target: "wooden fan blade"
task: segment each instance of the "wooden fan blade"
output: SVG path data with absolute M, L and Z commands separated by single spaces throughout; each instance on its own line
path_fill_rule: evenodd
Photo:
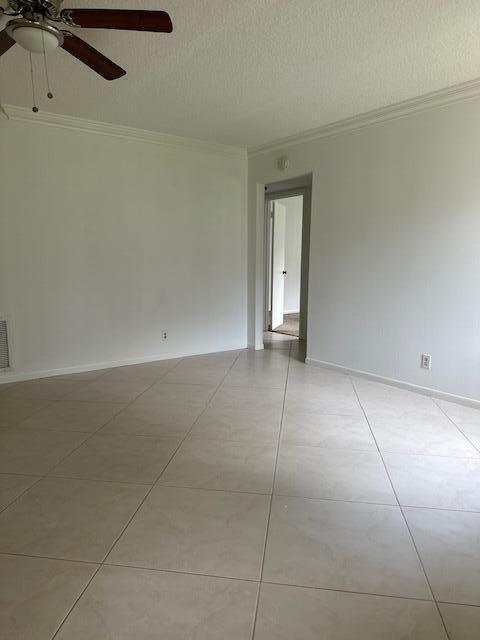
M 62 9 L 60 16 L 69 24 L 85 28 L 93 28 L 161 32 L 170 33 L 173 29 L 172 23 L 169 14 L 163 11 L 123 10 L 93 9 Z
M 14 41 L 7 33 L 4 29 L 0 34 L 0 56 L 7 52 L 15 43 L 15 39 Z
M 104 78 L 108 80 L 113 80 L 122 77 L 127 72 L 107 58 L 101 53 L 86 42 L 75 35 L 67 31 L 63 31 L 64 36 L 64 41 L 61 47 L 76 58 L 81 61 Z

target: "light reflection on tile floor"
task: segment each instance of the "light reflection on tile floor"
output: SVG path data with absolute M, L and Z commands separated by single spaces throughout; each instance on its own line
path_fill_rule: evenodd
M 470 640 L 480 638 L 480 410 L 463 406 L 302 363 L 299 341 L 273 334 L 261 352 L 235 351 L 0 386 L 0 627 L 4 638 L 28 640 L 148 640 L 159 637 L 165 640 Z

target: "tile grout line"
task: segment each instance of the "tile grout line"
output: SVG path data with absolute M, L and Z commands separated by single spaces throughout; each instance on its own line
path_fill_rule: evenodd
M 53 398 L 37 398 L 29 396 L 18 397 L 14 396 L 15 399 L 42 402 L 46 403 L 41 407 L 35 409 L 24 418 L 13 425 L 5 428 L 13 428 L 35 416 L 39 413 L 57 402 L 67 401 L 68 396 L 74 393 L 74 391 L 69 391 L 63 395 Z M 78 381 L 79 388 L 82 384 L 86 386 L 93 382 L 95 382 L 106 375 L 104 371 L 102 374 L 93 379 L 84 382 Z M 51 380 L 55 377 L 50 377 L 46 378 L 41 378 L 28 381 L 23 381 L 12 383 L 15 385 L 19 385 L 30 382 L 36 382 L 40 380 Z M 64 374 L 68 376 L 77 374 Z M 55 382 L 64 382 L 62 380 Z M 0 427 L 4 428 L 1 424 Z M 0 393 L 0 399 L 1 397 L 1 391 Z
M 37 485 L 40 481 L 44 479 L 44 476 L 39 477 L 37 476 L 30 476 L 32 477 L 36 477 L 37 479 L 22 492 L 17 496 L 10 502 L 0 510 L 0 515 L 4 513 L 8 508 L 14 504 L 21 498 L 31 489 Z
M 41 481 L 48 477 L 55 477 L 47 475 L 52 471 L 62 462 L 81 447 L 86 442 L 104 427 L 112 421 L 118 415 L 131 404 L 134 402 L 157 382 L 161 379 L 162 376 L 153 381 L 146 389 L 127 404 L 122 403 L 122 408 L 108 420 L 96 431 L 92 433 L 77 447 L 72 451 L 67 454 L 59 461 L 48 470 L 46 474 L 38 478 L 38 480 L 19 496 L 5 507 L 0 513 L 2 513 L 11 506 L 16 503 L 18 499 L 39 483 Z M 50 639 L 53 640 L 57 636 L 63 625 L 88 587 L 103 565 L 103 563 L 99 564 L 89 580 L 71 607 L 68 611 L 55 632 Z M 60 400 L 55 400 L 50 403 L 48 403 L 41 409 L 39 409 L 38 413 L 43 409 L 57 401 L 62 401 Z M 134 514 L 138 511 L 138 509 L 144 501 L 151 490 L 150 490 L 144 498 L 137 509 Z M 107 557 L 111 550 L 110 548 L 104 559 Z M 30 417 L 37 413 L 37 412 L 33 412 Z M 100 375 L 98 379 L 104 376 Z M 87 383 L 86 386 L 91 383 Z M 66 397 L 70 394 L 66 394 Z M 117 538 L 114 543 L 115 545 Z
M 43 480 L 48 479 L 62 478 L 82 481 L 101 482 L 108 482 L 124 484 L 132 484 L 142 486 L 154 486 L 162 474 L 166 467 L 162 471 L 153 483 L 140 483 L 121 481 L 115 481 L 97 480 L 89 478 L 84 478 L 50 475 L 56 468 L 94 436 L 98 434 L 118 416 L 125 411 L 150 389 L 157 383 L 161 381 L 165 376 L 179 366 L 185 358 L 180 358 L 178 362 L 172 367 L 153 380 L 149 386 L 137 396 L 127 403 L 118 403 L 110 402 L 104 404 L 121 405 L 118 411 L 93 432 L 69 431 L 42 429 L 30 429 L 33 431 L 47 431 L 51 433 L 57 433 L 87 434 L 87 436 L 79 445 L 69 452 L 59 460 L 43 474 L 25 474 L 15 473 L 11 474 L 5 473 L 0 473 L 0 475 L 15 475 L 31 477 L 37 478 L 33 483 L 0 510 L 0 515 L 21 498 L 34 487 Z M 50 401 L 46 401 L 46 404 L 9 429 L 16 430 L 21 423 L 24 422 L 43 410 L 52 406 L 57 402 L 68 401 L 68 396 L 76 392 L 74 391 L 59 398 Z M 205 411 L 211 400 L 222 383 L 241 354 L 240 350 L 233 362 L 208 401 L 205 408 L 196 419 L 184 439 L 190 432 L 197 421 Z M 101 378 L 108 376 L 108 371 L 103 373 L 94 380 L 86 382 L 85 386 L 96 382 Z M 178 440 L 175 436 L 156 436 L 163 437 Z M 182 440 L 172 455 L 174 455 L 183 442 Z M 139 434 L 135 434 L 130 437 L 137 437 Z M 84 401 L 86 405 L 92 401 Z M 29 431 L 26 427 L 21 431 Z M 171 457 L 166 465 L 170 463 Z M 82 402 L 80 401 L 71 401 L 72 402 Z M 143 436 L 146 437 L 155 437 L 153 436 Z
M 280 427 L 278 433 L 275 458 L 272 481 L 272 490 L 270 495 L 270 499 L 267 520 L 265 530 L 265 534 L 262 554 L 262 558 L 260 570 L 260 581 L 258 586 L 257 595 L 254 608 L 251 640 L 254 640 L 256 629 L 258 612 L 260 597 L 261 585 L 263 581 L 263 577 L 267 544 L 271 516 L 274 496 L 275 484 L 280 449 L 284 415 L 285 410 L 286 396 L 290 366 L 292 347 L 291 343 L 288 349 L 288 362 L 286 372 L 280 422 Z
M 103 559 L 90 579 L 80 594 L 66 614 L 59 626 L 51 638 L 51 640 L 55 639 L 79 601 L 88 588 L 91 583 L 100 570 L 105 564 L 107 558 L 130 524 L 153 490 L 157 485 L 157 483 L 196 423 L 199 418 L 206 410 L 209 404 L 226 377 L 237 360 L 240 354 L 238 354 L 222 380 L 214 391 L 205 405 L 204 409 L 194 422 L 190 429 L 186 434 L 172 454 L 161 472 L 157 477 L 155 481 L 149 488 L 144 497 L 119 534 L 108 549 Z M 135 401 L 155 384 L 159 379 L 153 382 L 150 386 L 129 404 Z
M 41 479 L 48 477 L 57 477 L 49 475 L 63 462 L 94 436 L 98 434 L 118 416 L 135 402 L 158 382 L 159 382 L 166 373 L 164 373 L 159 378 L 155 378 L 147 388 L 127 403 L 118 403 L 122 405 L 122 408 L 112 416 L 95 431 L 90 433 L 88 437 L 77 447 L 66 455 L 53 466 L 49 470 Z M 71 478 L 73 479 L 86 480 L 85 478 Z M 179 364 L 178 363 L 172 367 L 172 371 Z M 109 374 L 108 372 L 100 376 L 103 377 Z M 93 401 L 83 401 L 88 404 Z M 129 483 L 132 484 L 144 484 L 142 483 Z M 83 433 L 81 432 L 71 432 L 74 433 Z M 96 383 L 96 380 L 92 381 Z M 115 403 L 109 403 L 112 404 L 117 404 Z
M 49 468 L 47 472 L 39 477 L 37 481 L 16 498 L 3 509 L 0 512 L 3 513 L 8 508 L 17 502 L 18 499 L 43 480 L 48 479 L 55 479 L 56 476 L 50 475 L 57 467 L 72 455 L 94 436 L 117 417 L 121 412 L 133 403 L 142 395 L 155 384 L 159 380 L 155 380 L 151 385 L 140 394 L 128 403 L 122 403 L 122 408 L 111 417 L 95 431 L 88 434 L 88 436 L 76 447 L 56 462 L 53 466 Z M 66 478 L 68 479 L 84 481 L 91 481 L 95 482 L 95 480 L 80 478 Z M 72 432 L 58 431 L 61 433 L 87 433 L 85 432 Z M 141 483 L 121 483 L 124 484 L 138 484 L 142 487 Z M 62 400 L 52 401 L 52 404 Z M 52 433 L 56 431 L 48 431 Z
M 260 580 L 236 578 L 229 576 L 216 576 L 208 574 L 195 573 L 148 567 L 138 567 L 131 565 L 118 565 L 106 562 L 106 558 L 125 531 L 148 496 L 153 488 L 158 482 L 180 447 L 191 432 L 194 426 L 207 409 L 218 391 L 224 382 L 226 377 L 234 365 L 240 354 L 239 354 L 209 399 L 200 415 L 196 419 L 180 443 L 155 481 L 153 485 L 145 484 L 142 486 L 151 486 L 145 497 L 125 527 L 120 535 L 115 541 L 102 562 L 98 564 L 97 568 L 80 595 L 76 600 L 52 638 L 56 637 L 64 623 L 92 581 L 103 566 L 116 566 L 141 570 L 146 570 L 171 573 L 177 573 L 181 575 L 186 575 L 201 576 L 224 579 L 256 583 L 258 584 L 257 596 L 255 608 L 254 625 L 252 633 L 254 635 L 258 609 L 258 605 L 260 594 L 260 587 L 262 583 L 276 585 L 298 587 L 310 589 L 316 589 L 322 591 L 337 591 L 341 593 L 355 593 L 361 595 L 368 595 L 394 598 L 408 600 L 415 600 L 431 602 L 429 599 L 413 598 L 406 596 L 397 596 L 382 594 L 377 594 L 358 591 L 350 591 L 339 589 L 331 589 L 323 587 L 315 587 L 300 585 L 263 581 L 263 567 L 265 559 L 265 554 L 272 503 L 275 496 L 284 494 L 275 494 L 274 489 L 274 483 L 272 485 L 272 493 L 260 494 L 253 492 L 236 491 L 236 493 L 243 493 L 261 495 L 270 496 L 270 508 L 266 530 L 262 561 L 262 572 Z M 179 362 L 173 367 L 157 379 L 146 389 L 138 396 L 132 400 L 121 409 L 103 425 L 89 435 L 79 446 L 81 446 L 100 431 L 117 416 L 146 392 L 155 384 L 181 363 Z M 284 417 L 285 399 L 288 382 L 288 374 L 290 366 L 291 350 L 291 346 L 289 349 L 289 363 L 287 367 L 286 381 L 284 387 L 284 395 L 281 425 L 277 439 L 277 452 L 275 461 L 274 478 L 274 482 L 277 471 L 279 452 L 281 443 L 281 435 Z M 385 468 L 397 500 L 397 505 L 400 509 L 405 520 L 406 519 L 402 509 L 402 505 L 400 505 L 392 482 L 376 440 L 372 432 L 377 449 L 384 463 Z M 405 522 L 410 533 L 413 542 L 432 594 L 433 600 L 437 605 L 438 610 L 438 604 L 434 596 L 419 554 L 414 541 L 408 522 Z M 72 562 L 81 562 L 92 565 L 97 564 L 96 562 L 80 561 L 57 558 L 51 558 L 52 560 Z M 32 485 L 25 490 L 21 495 L 28 491 L 45 477 L 59 478 L 59 476 L 48 476 L 51 470 L 46 475 L 41 477 Z M 359 403 L 361 407 L 371 431 L 372 431 L 370 424 L 362 405 L 359 399 L 358 394 L 352 381 L 351 382 Z M 356 503 L 359 501 L 353 501 L 339 500 L 324 498 L 311 498 L 305 497 L 306 499 L 319 500 L 327 500 L 337 502 L 351 502 Z M 15 555 L 34 558 L 39 558 L 43 556 L 30 556 L 27 554 L 19 554 L 1 553 L 0 555 Z M 202 490 L 209 491 L 212 489 L 191 487 L 184 487 L 196 490 Z M 468 605 L 464 603 L 452 603 L 445 604 L 456 604 L 464 606 L 480 606 L 478 605 Z M 434 507 L 421 507 L 413 506 L 413 508 L 437 509 Z M 463 512 L 466 510 L 455 510 L 446 508 L 442 510 Z M 77 450 L 78 446 L 75 450 L 65 456 L 58 464 L 75 451 Z M 452 424 L 464 435 L 460 428 L 454 423 Z M 10 474 L 6 473 L 1 475 L 28 475 L 26 474 Z M 228 490 L 214 489 L 212 491 L 226 491 Z M 63 399 L 59 399 L 52 402 L 51 405 Z M 161 436 L 166 438 L 168 437 L 178 439 L 173 436 Z M 115 483 L 117 482 L 116 481 L 103 481 Z M 383 503 L 368 503 L 371 504 L 385 504 Z M 439 612 L 443 623 L 443 618 L 439 610 Z M 136 437 L 139 434 L 131 434 Z M 328 447 L 321 447 L 327 449 L 332 449 Z M 133 484 L 127 482 L 124 484 Z M 423 455 L 421 454 L 413 454 L 416 455 Z M 14 500 L 11 504 L 17 500 Z M 452 423 L 453 421 L 449 418 Z M 359 503 L 362 504 L 361 500 Z
M 432 598 L 443 626 L 447 640 L 450 640 L 450 635 L 447 629 L 446 624 L 435 596 L 429 579 L 422 559 L 421 557 L 411 529 L 399 499 L 393 483 L 387 466 L 366 412 L 361 401 L 354 382 L 351 376 L 349 376 L 350 381 L 358 402 L 363 412 L 370 429 L 371 433 L 376 445 L 378 452 L 383 464 L 393 492 L 397 501 L 400 512 L 401 513 L 416 553 Z
M 78 434 L 86 434 L 88 438 L 92 435 L 102 435 L 112 437 L 116 436 L 134 438 L 171 439 L 179 440 L 179 436 L 171 433 L 166 434 L 136 433 L 122 433 L 116 434 L 112 432 L 101 433 L 112 421 L 137 401 L 135 400 L 125 406 L 94 431 L 90 431 L 43 427 L 21 427 L 17 425 L 10 427 L 0 427 L 0 432 L 13 430 L 20 433 L 37 432 Z M 469 456 L 465 455 L 450 455 L 402 450 L 397 450 L 381 447 L 384 454 L 393 455 L 432 458 L 446 458 L 453 461 L 465 461 L 480 462 L 480 455 Z M 322 444 L 284 440 L 284 446 L 304 448 L 310 448 L 328 451 L 352 451 L 360 453 L 378 453 L 376 448 L 366 448 L 339 446 L 326 446 Z M 211 441 L 238 444 L 251 444 L 261 446 L 275 446 L 276 442 L 264 440 L 252 442 L 236 438 L 223 438 L 201 435 L 191 435 L 195 439 L 201 441 Z M 35 477 L 39 474 L 24 472 L 0 471 L 0 475 L 14 475 Z M 335 417 L 353 417 L 348 415 L 338 414 L 317 414 L 322 416 Z M 265 387 L 265 390 L 282 391 L 275 387 Z M 249 389 L 255 387 L 238 387 L 238 389 Z M 477 449 L 475 444 L 471 443 L 473 448 Z M 223 388 L 228 389 L 234 388 L 229 386 Z M 466 434 L 464 439 L 469 440 Z M 460 430 L 460 436 L 464 434 Z M 480 454 L 480 448 L 477 453 Z M 454 424 L 456 428 L 461 430 Z
M 289 347 L 288 353 L 289 360 L 284 388 L 284 396 L 281 423 L 279 433 L 277 439 L 277 452 L 275 461 L 274 476 L 272 486 L 272 492 L 269 494 L 256 494 L 261 495 L 270 496 L 270 507 L 266 529 L 264 546 L 262 560 L 262 568 L 260 580 L 253 580 L 223 576 L 209 576 L 209 574 L 202 574 L 144 567 L 138 567 L 126 565 L 116 565 L 106 562 L 106 558 L 125 531 L 148 496 L 158 482 L 180 447 L 191 432 L 195 424 L 205 412 L 225 380 L 225 379 L 240 355 L 239 353 L 223 378 L 210 397 L 203 410 L 194 422 L 186 434 L 155 481 L 151 486 L 147 484 L 150 488 L 146 495 L 127 524 L 124 528 L 107 553 L 104 559 L 101 563 L 82 561 L 70 560 L 58 558 L 51 558 L 52 560 L 72 562 L 84 562 L 91 565 L 98 564 L 97 568 L 80 595 L 76 600 L 52 638 L 56 637 L 61 628 L 92 581 L 95 577 L 102 566 L 117 566 L 154 571 L 176 573 L 184 575 L 203 575 L 211 577 L 257 583 L 258 586 L 254 617 L 254 624 L 252 634 L 255 634 L 255 629 L 260 593 L 260 586 L 263 582 L 263 569 L 265 558 L 266 546 L 273 498 L 277 495 L 283 495 L 274 493 L 274 483 L 277 471 L 279 453 L 281 442 L 281 436 L 283 424 L 286 392 L 290 367 L 290 363 L 292 347 Z M 387 468 L 366 413 L 361 403 L 353 381 L 350 379 L 358 401 L 367 421 L 378 451 L 383 462 L 398 504 L 393 506 L 398 506 L 404 518 L 418 556 L 433 598 L 443 622 L 443 618 L 438 606 L 438 602 L 445 604 L 441 601 L 436 601 L 430 584 L 412 534 L 401 505 L 400 505 Z M 94 432 L 93 432 L 75 449 L 62 458 L 57 464 L 59 464 L 67 457 L 73 453 L 93 436 L 97 434 L 117 416 L 125 410 L 152 387 L 155 384 L 161 381 L 163 377 L 177 367 L 183 359 L 182 359 L 171 369 L 163 374 L 160 378 L 154 380 L 151 385 L 135 398 L 125 405 L 112 417 Z M 298 587 L 328 591 L 336 591 L 350 593 L 356 593 L 364 595 L 377 595 L 384 597 L 431 602 L 431 600 L 401 596 L 392 596 L 384 594 L 369 594 L 365 592 L 352 592 L 339 589 L 340 590 L 321 587 L 307 587 L 300 585 L 290 585 L 286 583 L 277 583 L 265 581 L 265 584 L 275 584 L 286 586 Z M 59 477 L 47 475 L 58 465 L 54 465 L 44 477 L 43 475 L 11 503 L 2 510 L 4 510 L 13 504 L 18 499 L 45 477 L 54 478 Z M 34 558 L 38 558 L 43 556 L 30 556 L 27 554 L 18 554 L 2 553 L 1 555 L 16 555 Z M 65 398 L 60 398 L 49 403 L 45 406 L 50 406 L 56 402 L 61 402 Z M 464 606 L 479 606 L 477 605 L 468 605 L 464 603 L 446 603 L 449 604 L 456 604 Z M 414 506 L 411 508 L 437 509 L 434 507 L 421 507 Z M 210 489 L 200 488 L 184 487 L 186 488 L 210 491 Z M 460 428 L 447 416 L 457 429 L 464 435 Z M 313 500 L 330 500 L 327 498 L 309 498 Z M 7 473 L 1 475 L 15 475 L 24 476 L 29 474 L 11 474 Z M 448 509 L 442 510 L 464 512 L 464 510 Z M 336 500 L 332 499 L 331 501 L 344 502 L 358 502 L 352 501 Z M 178 439 L 173 436 L 161 436 L 167 438 L 167 437 Z M 237 492 L 235 493 L 257 493 L 255 492 Z M 117 481 L 103 481 L 115 483 Z M 214 490 L 215 491 L 228 491 L 226 490 Z M 369 503 L 372 504 L 383 504 L 381 503 Z M 42 411 L 45 407 L 38 410 Z M 133 434 L 135 437 L 139 434 Z M 326 446 L 325 449 L 331 449 Z M 448 632 L 445 630 L 448 638 Z M 468 440 L 467 436 L 464 437 Z
M 127 480 L 115 480 L 95 478 L 91 477 L 87 478 L 77 476 L 61 475 L 50 475 L 39 478 L 33 475 L 0 472 L 0 478 L 3 476 L 15 476 L 36 479 L 24 492 L 28 491 L 31 488 L 41 479 L 51 479 L 76 480 L 88 482 L 145 487 L 150 487 L 156 484 L 158 480 L 151 482 L 142 482 Z M 379 502 L 368 500 L 352 500 L 341 498 L 330 498 L 323 496 L 317 496 L 278 492 L 274 491 L 272 495 L 282 497 L 290 497 L 319 502 L 334 502 L 352 504 L 366 504 L 377 506 L 398 507 L 398 503 Z M 271 496 L 272 492 L 265 492 L 248 490 L 230 489 L 222 489 L 209 487 L 175 484 L 162 484 L 162 487 L 176 489 L 189 489 L 193 491 L 200 491 L 265 496 Z M 402 504 L 404 508 L 465 513 L 480 513 L 480 509 L 476 510 L 472 509 L 464 509 L 448 507 L 407 504 Z M 270 447 L 273 445 L 266 445 L 260 444 L 259 447 Z M 2 511 L 12 504 L 16 499 L 3 508 Z
M 75 480 L 88 482 L 121 485 L 144 487 L 151 487 L 159 481 L 149 482 L 145 482 L 91 478 L 87 478 L 75 476 L 61 475 L 48 476 L 39 478 L 37 476 L 13 473 L 6 473 L 0 472 L 0 477 L 12 475 L 22 477 L 35 478 L 35 481 L 20 495 L 2 509 L 0 513 L 13 503 L 17 499 L 36 484 L 39 480 L 44 479 Z M 323 496 L 302 495 L 298 494 L 278 492 L 273 491 L 273 495 L 280 497 L 289 497 L 318 502 L 332 502 L 364 505 L 383 506 L 395 508 L 399 507 L 398 503 L 378 502 L 363 500 L 351 500 L 339 498 L 330 498 Z M 229 489 L 222 489 L 209 487 L 173 484 L 161 484 L 162 487 L 173 489 L 188 489 L 193 491 L 197 491 L 240 494 L 262 496 L 271 496 L 272 492 L 264 492 L 247 490 Z M 458 513 L 470 513 L 475 514 L 480 513 L 480 508 L 479 510 L 434 506 L 407 504 L 403 504 L 402 506 L 409 509 L 444 511 Z M 270 445 L 258 445 L 261 446 L 272 446 Z M 3 553 L 0 549 L 0 554 Z
M 54 633 L 51 637 L 51 640 L 54 640 L 57 636 L 70 614 L 73 610 L 78 602 L 81 598 L 92 582 L 93 580 L 100 570 L 103 565 L 99 564 L 86 584 L 68 611 L 58 627 Z
M 296 589 L 305 589 L 315 591 L 324 591 L 345 594 L 351 594 L 369 597 L 388 598 L 396 600 L 405 600 L 411 602 L 423 602 L 432 604 L 432 600 L 425 598 L 395 595 L 382 593 L 359 591 L 329 587 L 318 587 L 310 585 L 306 586 L 301 584 L 293 583 L 274 582 L 266 580 L 260 583 L 273 586 L 292 587 Z M 472 605 L 477 606 L 480 608 L 480 605 Z M 454 605 L 458 603 L 450 603 Z
M 480 452 L 480 447 L 478 447 L 472 442 L 470 438 L 462 429 L 447 413 L 438 403 L 435 398 L 431 398 L 434 403 L 451 423 L 452 423 L 459 432 L 470 444 L 479 454 Z
M 257 584 L 264 584 L 273 586 L 290 587 L 315 591 L 322 591 L 351 594 L 410 601 L 421 602 L 432 604 L 431 599 L 408 596 L 404 596 L 373 592 L 359 591 L 329 587 L 319 587 L 310 585 L 306 586 L 301 584 L 281 582 L 275 582 L 267 580 L 256 580 L 252 578 L 242 578 L 215 574 L 197 573 L 190 571 L 183 571 L 171 569 L 151 567 L 136 565 L 119 564 L 107 562 L 100 563 L 96 561 L 92 561 L 75 559 L 69 559 L 40 555 L 34 556 L 27 554 L 8 552 L 0 552 L 0 556 L 18 557 L 42 560 L 48 560 L 61 563 L 85 564 L 101 568 L 102 566 L 153 572 L 158 573 L 172 573 L 178 575 L 196 576 Z M 460 602 L 439 600 L 439 604 L 449 604 L 457 606 L 471 607 L 480 609 L 480 604 L 466 603 Z
M 29 491 L 35 486 L 43 480 L 56 477 L 50 475 L 55 469 L 59 465 L 75 452 L 95 435 L 97 435 L 103 428 L 109 424 L 119 415 L 132 404 L 142 395 L 152 387 L 156 382 L 160 381 L 164 374 L 160 378 L 156 378 L 143 392 L 127 403 L 108 403 L 113 405 L 118 404 L 123 406 L 119 410 L 98 428 L 93 432 L 72 431 L 50 430 L 38 429 L 38 431 L 47 431 L 53 433 L 69 433 L 88 434 L 86 438 L 76 447 L 59 460 L 44 474 L 36 475 L 31 476 L 38 479 L 13 500 L 0 510 L 0 514 L 14 504 Z M 20 421 L 11 428 L 15 430 L 19 429 L 19 425 L 47 408 L 51 407 L 57 402 L 65 402 L 70 394 L 69 393 L 59 398 L 48 402 L 42 407 L 23 420 Z M 108 374 L 104 373 L 94 380 L 85 383 L 85 387 Z M 84 478 L 69 478 L 67 479 L 85 480 L 89 480 Z M 27 474 L 12 474 L 15 475 L 29 475 Z M 22 431 L 29 431 L 26 427 Z M 178 362 L 172 369 L 179 364 Z M 37 429 L 32 429 L 33 431 L 37 431 Z
M 152 486 L 156 486 L 162 476 L 173 459 L 179 449 L 191 433 L 197 423 L 206 412 L 215 396 L 237 361 L 240 356 L 241 352 L 237 354 L 237 355 L 225 374 L 212 393 L 209 398 L 200 414 L 196 417 L 192 424 L 183 437 L 168 462 L 157 477 Z

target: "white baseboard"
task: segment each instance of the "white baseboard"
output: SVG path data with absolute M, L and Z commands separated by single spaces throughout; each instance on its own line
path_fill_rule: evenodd
M 432 397 L 456 402 L 477 408 L 480 408 L 480 400 L 458 395 L 396 379 L 383 376 L 369 372 L 350 368 L 326 361 L 322 361 L 307 357 L 305 360 L 306 364 L 323 367 L 342 372 L 346 374 L 353 375 L 416 392 L 423 395 L 427 395 Z
M 216 351 L 206 353 L 201 351 L 171 354 L 156 354 L 152 355 L 113 361 L 107 361 L 94 363 L 78 366 L 63 367 L 54 369 L 33 371 L 29 372 L 17 372 L 13 369 L 5 372 L 0 372 L 0 385 L 13 382 L 18 382 L 51 377 L 85 372 L 130 365 L 180 358 L 197 355 L 206 355 L 226 351 L 242 350 L 246 348 L 245 344 L 242 345 L 226 346 Z

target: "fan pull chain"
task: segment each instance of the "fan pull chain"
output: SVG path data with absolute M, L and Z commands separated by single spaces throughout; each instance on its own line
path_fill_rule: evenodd
M 31 80 L 32 96 L 32 100 L 33 104 L 32 111 L 36 114 L 39 110 L 37 106 L 36 107 L 35 90 L 34 76 L 33 67 L 32 55 L 29 51 L 30 69 Z
M 44 37 L 44 33 L 43 29 L 41 30 L 42 38 L 43 58 L 45 74 L 47 87 L 47 95 L 48 99 L 53 99 L 53 94 L 51 91 L 49 79 L 47 61 L 46 57 L 45 44 Z

